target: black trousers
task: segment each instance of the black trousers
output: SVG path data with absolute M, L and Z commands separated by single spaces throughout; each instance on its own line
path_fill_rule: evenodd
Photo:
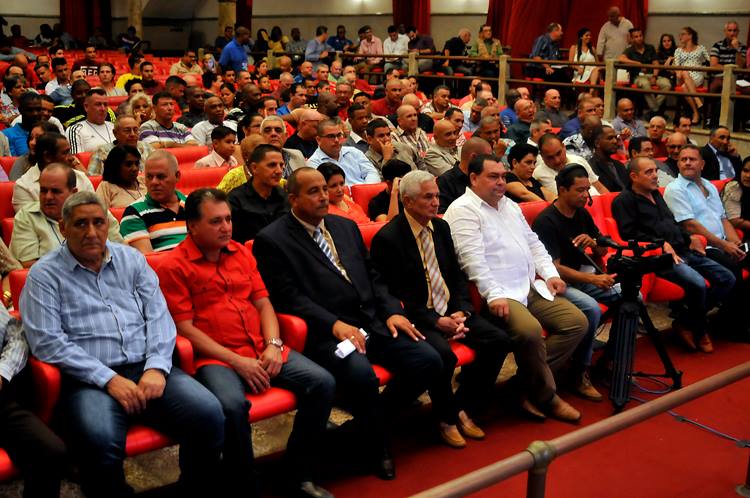
M 742 275 L 742 270 L 750 265 L 750 259 L 747 257 L 741 261 L 737 261 L 722 250 L 709 246 L 706 250 L 706 255 L 711 259 L 717 262 L 732 272 L 735 277 L 736 281 L 734 288 L 729 295 L 726 300 L 723 310 L 740 320 L 736 323 L 744 323 L 744 318 L 746 315 L 745 307 L 747 302 L 748 292 L 748 286 L 744 281 Z
M 29 410 L 18 396 L 23 392 L 30 392 L 30 373 L 27 368 L 9 383 L 0 389 L 0 445 L 6 450 L 14 464 L 19 467 L 24 478 L 24 498 L 58 498 L 60 490 L 60 482 L 67 469 L 66 450 L 63 441 L 33 413 Z
M 439 353 L 443 364 L 442 370 L 428 388 L 435 416 L 442 422 L 452 425 L 458 423 L 458 411 L 463 410 L 472 415 L 482 410 L 489 397 L 505 358 L 511 347 L 511 341 L 508 335 L 502 328 L 495 326 L 481 316 L 473 315 L 464 323 L 469 330 L 460 342 L 472 348 L 476 354 L 475 361 L 462 366 L 458 379 L 460 384 L 454 395 L 452 387 L 452 379 L 457 362 L 457 358 L 451 349 L 451 343 L 439 329 L 425 324 L 416 323 L 417 327 L 426 338 L 427 342 Z

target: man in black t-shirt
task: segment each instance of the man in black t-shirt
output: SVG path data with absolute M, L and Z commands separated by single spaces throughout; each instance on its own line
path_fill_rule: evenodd
M 411 166 L 405 162 L 397 159 L 393 159 L 386 162 L 383 166 L 381 173 L 386 184 L 386 188 L 371 199 L 368 205 L 368 217 L 374 221 L 389 221 L 404 210 L 401 201 L 398 186 L 401 178 L 412 170 Z
M 614 275 L 597 272 L 593 263 L 601 269 L 606 248 L 597 246 L 597 240 L 601 234 L 592 217 L 584 207 L 589 199 L 590 183 L 586 169 L 579 165 L 571 165 L 563 169 L 556 177 L 559 198 L 537 216 L 533 228 L 549 253 L 561 277 L 568 286 L 563 296 L 575 304 L 586 316 L 589 322 L 588 332 L 571 358 L 577 375 L 573 379 L 573 392 L 587 399 L 601 401 L 602 397 L 591 384 L 588 378 L 587 369 L 591 362 L 592 346 L 602 315 L 599 303 L 611 304 L 619 298 L 619 285 L 615 284 Z M 583 255 L 586 249 L 592 249 L 591 260 Z

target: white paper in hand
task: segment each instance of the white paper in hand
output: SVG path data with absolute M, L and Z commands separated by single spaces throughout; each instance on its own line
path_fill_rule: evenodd
M 533 283 L 533 286 L 540 296 L 549 301 L 553 301 L 554 297 L 551 292 L 547 286 L 546 282 L 540 279 L 536 279 Z

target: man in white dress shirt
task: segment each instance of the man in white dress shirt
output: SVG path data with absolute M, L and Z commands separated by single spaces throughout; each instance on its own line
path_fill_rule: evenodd
M 468 169 L 470 184 L 465 193 L 449 206 L 443 218 L 449 223 L 460 265 L 487 304 L 486 314 L 490 320 L 500 320 L 509 334 L 527 341 L 531 338 L 541 341 L 542 328 L 547 331 L 546 356 L 549 372 L 540 369 L 530 372 L 522 366 L 522 375 L 533 377 L 529 383 L 546 393 L 546 399 L 535 393 L 534 407 L 556 418 L 573 423 L 580 421 L 580 413 L 554 394 L 554 381 L 551 376 L 558 373 L 568 361 L 588 329 L 587 319 L 577 307 L 560 295 L 566 291 L 566 284 L 560 277 L 548 252 L 526 221 L 519 206 L 505 196 L 505 168 L 498 158 L 488 155 L 481 155 L 470 161 Z M 524 409 L 537 416 L 527 405 Z

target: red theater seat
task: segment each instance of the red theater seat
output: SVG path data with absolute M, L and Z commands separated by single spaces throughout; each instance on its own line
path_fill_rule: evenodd
M 532 225 L 537 216 L 550 204 L 546 201 L 534 201 L 530 202 L 524 202 L 519 204 L 523 214 L 527 221 L 529 225 Z
M 13 165 L 17 158 L 18 157 L 10 156 L 3 156 L 1 157 L 0 158 L 0 165 L 5 171 L 7 176 L 8 175 L 9 175 Z
M 92 152 L 80 152 L 74 155 L 79 159 L 83 166 L 84 166 L 87 170 L 90 159 Z
M 184 194 L 187 195 L 193 191 L 203 187 L 216 187 L 229 170 L 227 167 L 218 167 L 214 168 L 207 168 L 189 169 L 181 171 L 181 175 L 176 187 Z
M 123 207 L 119 208 L 111 207 L 108 209 L 118 222 L 120 222 L 122 218 L 125 208 Z
M 361 207 L 365 213 L 368 213 L 368 205 L 371 199 L 381 192 L 387 187 L 385 182 L 374 184 L 360 184 L 352 185 L 350 188 L 353 201 Z
M 187 163 L 188 162 L 193 163 L 209 154 L 208 146 L 189 146 L 191 147 L 169 148 L 163 149 L 172 153 L 177 159 L 181 167 L 183 162 Z
M 7 247 L 10 247 L 13 230 L 14 224 L 14 218 L 3 218 L 0 224 L 2 234 L 2 238 Z
M 14 188 L 15 182 L 2 182 L 0 185 L 0 218 L 15 217 L 15 212 L 12 205 L 13 190 Z
M 360 224 L 358 226 L 362 235 L 364 243 L 369 251 L 372 240 L 375 235 L 386 223 L 384 222 L 373 222 Z

